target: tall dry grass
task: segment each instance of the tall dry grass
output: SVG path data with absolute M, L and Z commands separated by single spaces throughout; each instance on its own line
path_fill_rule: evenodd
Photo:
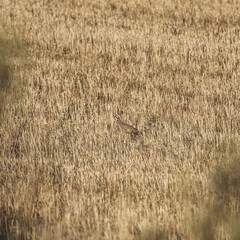
M 0 20 L 9 42 L 14 41 L 18 37 L 28 45 L 28 62 L 17 65 L 16 57 L 10 55 L 6 61 L 7 69 L 11 69 L 11 79 L 21 87 L 21 96 L 15 103 L 16 88 L 1 90 L 8 98 L 1 106 L 0 145 L 0 235 L 2 239 L 211 239 L 239 239 L 237 220 L 239 216 L 239 174 L 235 172 L 239 159 L 239 107 L 240 51 L 239 38 L 240 32 L 239 11 L 240 5 L 238 1 L 178 1 L 174 0 L 106 1 L 13 1 L 5 0 L 0 2 Z M 127 138 L 119 132 L 113 118 L 116 113 L 139 129 L 144 134 L 136 139 Z M 230 150 L 234 146 L 234 155 Z

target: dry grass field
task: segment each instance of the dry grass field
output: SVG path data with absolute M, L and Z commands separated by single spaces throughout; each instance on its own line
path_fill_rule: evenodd
M 240 239 L 239 225 L 240 217 L 240 16 L 240 2 L 236 0 L 127 0 L 123 1 L 111 0 L 102 1 L 92 0 L 79 1 L 39 0 L 1 0 L 0 5 L 0 97 L 1 101 L 0 132 L 0 239 L 140 239 L 144 240 L 173 239 L 205 239 Z M 138 128 L 142 134 L 134 138 L 119 132 L 113 114 L 119 114 L 123 120 Z

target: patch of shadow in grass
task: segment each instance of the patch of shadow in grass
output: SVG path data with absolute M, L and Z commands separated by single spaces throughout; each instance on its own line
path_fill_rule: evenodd
M 3 120 L 8 121 L 7 115 L 9 111 L 5 110 L 6 112 L 4 119 L 3 118 L 3 114 L 4 107 L 8 104 L 16 104 L 23 97 L 24 87 L 21 81 L 21 79 L 18 75 L 21 70 L 24 63 L 26 63 L 26 47 L 16 36 L 10 37 L 6 32 L 2 31 L 0 25 L 0 124 Z M 10 226 L 12 226 L 14 221 L 14 217 L 11 208 L 12 207 L 1 206 L 0 211 L 0 239 L 8 239 L 10 235 Z M 2 173 L 1 168 L 0 169 L 0 173 Z M 3 178 L 2 174 L 0 177 Z
M 167 230 L 161 229 L 162 228 L 152 227 L 147 227 L 137 234 L 136 235 L 134 239 L 137 240 L 163 240 L 168 239 L 168 234 Z
M 19 73 L 22 67 L 26 62 L 26 54 L 27 56 L 26 46 L 17 36 L 9 37 L 6 32 L 2 31 L 0 25 L 0 115 L 4 104 L 11 103 L 15 103 L 19 101 L 23 94 L 24 88 L 23 84 L 18 76 L 12 73 Z
M 221 154 L 220 153 L 221 160 L 219 164 L 216 168 L 215 174 L 214 174 L 212 182 L 213 182 L 213 189 L 215 193 L 218 200 L 225 201 L 223 202 L 229 205 L 229 204 L 232 199 L 235 199 L 236 201 L 240 201 L 240 170 L 239 172 L 240 166 L 240 157 L 239 148 L 237 140 L 231 139 L 228 143 L 224 143 L 222 148 L 221 146 L 220 149 L 222 149 Z
M 205 240 L 216 239 L 219 233 L 219 229 L 224 229 L 225 235 L 228 231 L 231 239 L 240 239 L 240 232 L 239 228 L 240 212 L 239 206 L 240 196 L 240 156 L 238 144 L 237 140 L 232 139 L 228 142 L 226 142 L 221 146 L 219 148 L 218 154 L 219 160 L 213 175 L 212 178 L 211 191 L 211 195 L 209 196 L 210 202 L 202 211 L 200 217 L 195 221 L 196 223 L 193 227 L 193 231 L 196 239 L 203 239 Z
M 202 211 L 198 217 L 198 219 L 195 219 L 194 224 L 192 229 L 195 236 L 195 239 L 208 240 L 216 239 L 217 230 L 220 224 L 222 224 L 224 220 L 224 217 L 226 217 L 226 213 L 224 209 L 221 208 L 221 205 L 218 205 L 210 204 L 203 210 Z

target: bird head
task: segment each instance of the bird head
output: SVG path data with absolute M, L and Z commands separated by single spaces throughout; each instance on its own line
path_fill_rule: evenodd
M 114 115 L 114 119 L 117 121 L 120 121 L 121 120 L 119 116 L 118 115 Z

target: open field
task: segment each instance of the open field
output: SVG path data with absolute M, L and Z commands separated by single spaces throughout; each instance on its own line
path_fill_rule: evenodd
M 184 0 L 92 1 L 2 0 L 0 4 L 0 81 L 1 116 L 0 129 L 0 239 L 185 239 L 240 239 L 238 223 L 240 218 L 240 65 L 240 2 L 236 0 L 208 0 L 190 1 Z M 119 131 L 113 118 L 113 114 L 119 114 L 123 120 L 138 128 L 143 134 L 133 139 Z

